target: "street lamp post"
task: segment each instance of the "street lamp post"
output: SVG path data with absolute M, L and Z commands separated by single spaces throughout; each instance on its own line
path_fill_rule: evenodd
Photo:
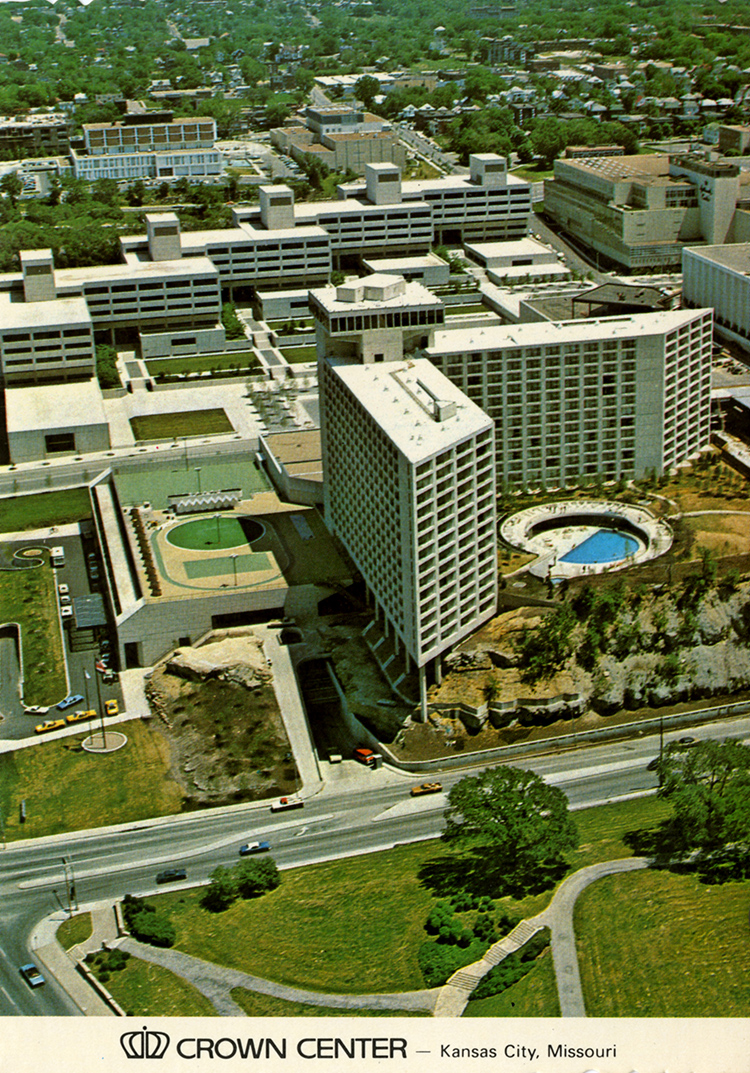
M 201 467 L 195 467 L 195 471 L 197 478 L 197 483 L 198 495 L 202 494 L 201 493 Z
M 233 553 L 231 556 L 233 564 L 234 582 L 234 587 L 237 587 L 237 567 L 236 563 L 237 557 L 237 553 Z
M 215 517 L 216 525 L 216 541 L 217 547 L 220 543 L 220 519 L 221 517 L 218 513 Z

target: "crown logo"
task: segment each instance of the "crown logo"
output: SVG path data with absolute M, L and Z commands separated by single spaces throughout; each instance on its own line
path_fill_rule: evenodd
M 127 1058 L 132 1059 L 160 1059 L 164 1057 L 171 1039 L 167 1033 L 158 1031 L 148 1031 L 145 1026 L 142 1030 L 124 1033 L 120 1038 L 120 1042 Z

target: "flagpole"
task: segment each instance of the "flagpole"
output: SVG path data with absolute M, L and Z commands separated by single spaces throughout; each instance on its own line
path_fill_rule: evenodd
M 102 703 L 101 696 L 99 677 L 96 677 L 98 701 L 98 708 L 100 716 L 103 744 L 103 749 L 106 749 L 106 731 L 104 721 L 104 711 Z

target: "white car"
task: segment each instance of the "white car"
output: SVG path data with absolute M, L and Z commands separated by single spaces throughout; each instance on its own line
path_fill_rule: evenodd
M 58 592 L 60 596 L 69 595 L 69 585 L 66 583 L 61 583 L 58 587 Z
M 44 716 L 50 711 L 49 706 L 40 706 L 36 705 L 34 706 L 29 706 L 24 708 L 24 713 L 33 716 Z
M 62 606 L 60 610 L 60 614 L 62 619 L 71 618 L 73 617 L 73 610 L 72 606 Z

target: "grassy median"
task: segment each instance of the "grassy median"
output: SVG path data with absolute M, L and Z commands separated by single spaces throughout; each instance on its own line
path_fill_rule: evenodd
M 20 624 L 24 681 L 23 697 L 26 704 L 49 705 L 62 699 L 66 694 L 61 628 L 55 593 L 56 577 L 45 552 L 43 566 L 34 569 L 0 572 L 0 623 L 15 622 Z M 30 722 L 30 733 L 34 728 Z

